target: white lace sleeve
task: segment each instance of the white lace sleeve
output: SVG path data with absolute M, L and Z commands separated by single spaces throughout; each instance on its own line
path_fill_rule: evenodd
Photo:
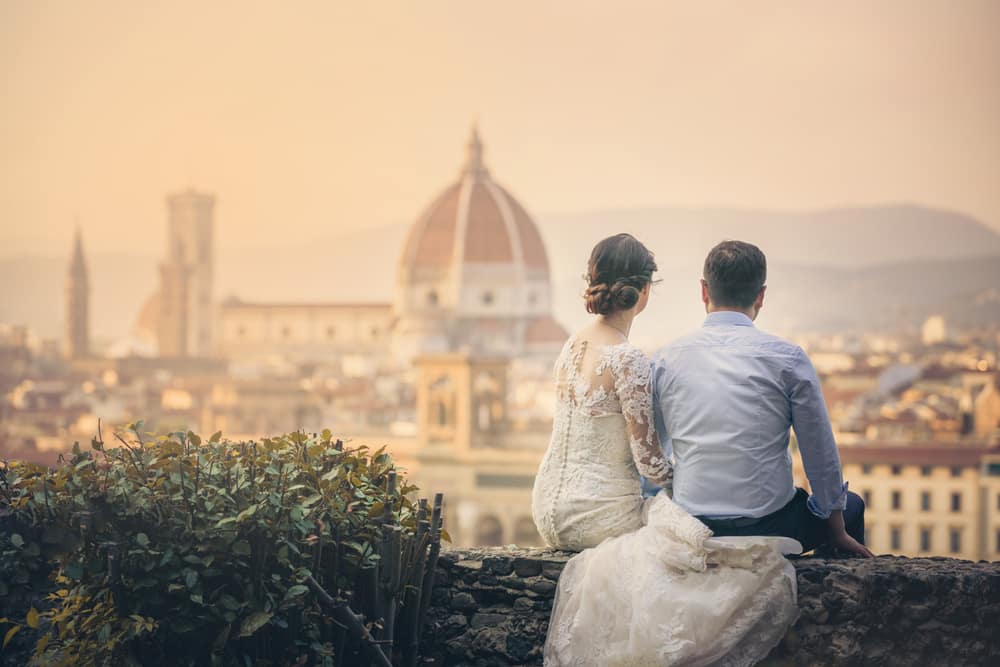
M 614 351 L 611 364 L 615 388 L 627 426 L 633 459 L 640 474 L 672 495 L 673 468 L 666 459 L 659 445 L 653 422 L 653 412 L 650 362 L 639 349 L 629 346 L 624 346 Z

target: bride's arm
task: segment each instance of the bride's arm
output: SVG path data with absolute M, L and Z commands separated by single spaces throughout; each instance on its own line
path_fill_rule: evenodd
M 638 349 L 625 346 L 616 363 L 612 364 L 615 388 L 626 423 L 632 455 L 639 473 L 658 486 L 664 488 L 668 494 L 672 492 L 673 469 L 660 447 L 653 422 L 653 402 L 650 364 L 645 355 Z

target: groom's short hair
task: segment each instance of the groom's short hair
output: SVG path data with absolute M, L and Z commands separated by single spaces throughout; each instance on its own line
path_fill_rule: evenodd
M 707 284 L 709 295 L 713 304 L 717 306 L 747 308 L 753 305 L 766 280 L 766 259 L 764 254 L 757 246 L 741 241 L 726 240 L 720 243 L 711 250 L 705 260 L 703 271 L 703 277 Z

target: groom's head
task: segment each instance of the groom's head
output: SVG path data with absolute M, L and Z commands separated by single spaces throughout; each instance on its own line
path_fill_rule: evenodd
M 724 241 L 714 247 L 709 253 L 704 263 L 702 285 L 702 299 L 708 312 L 720 310 L 728 310 L 744 312 L 753 319 L 762 307 L 765 292 L 766 270 L 766 259 L 762 251 L 754 245 L 739 241 Z

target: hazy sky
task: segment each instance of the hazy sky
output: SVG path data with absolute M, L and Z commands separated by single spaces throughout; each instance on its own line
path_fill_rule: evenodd
M 490 168 L 533 212 L 664 205 L 801 208 L 904 201 L 958 209 L 1000 230 L 1000 2 L 960 0 L 769 2 L 307 2 L 141 2 L 0 0 L 0 252 L 10 254 L 45 246 L 68 252 L 74 215 L 80 214 L 89 250 L 147 246 L 158 255 L 164 242 L 165 192 L 191 185 L 217 193 L 220 243 L 272 244 L 324 236 L 362 226 L 409 222 L 457 172 L 471 121 L 479 116 Z

